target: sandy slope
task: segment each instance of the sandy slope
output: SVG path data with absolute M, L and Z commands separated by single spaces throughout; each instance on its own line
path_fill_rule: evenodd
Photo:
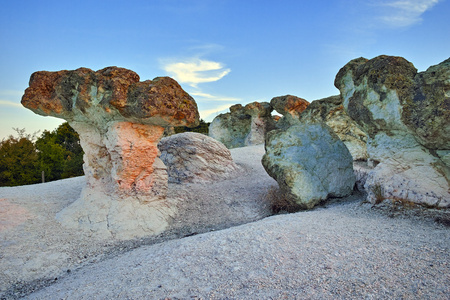
M 432 220 L 436 218 L 448 218 L 448 212 L 415 210 L 400 213 L 392 210 L 389 205 L 376 209 L 367 204 L 360 205 L 362 199 L 358 194 L 338 201 L 333 201 L 324 208 L 289 215 L 275 216 L 256 221 L 270 214 L 265 197 L 267 189 L 277 184 L 263 171 L 260 160 L 264 150 L 262 146 L 232 149 L 233 158 L 246 170 L 239 176 L 231 180 L 210 184 L 170 185 L 170 196 L 185 199 L 179 203 L 179 215 L 173 222 L 171 230 L 159 237 L 122 242 L 96 240 L 91 234 L 64 229 L 54 219 L 54 215 L 77 198 L 83 185 L 83 177 L 39 185 L 0 189 L 0 297 L 13 298 L 30 292 L 44 285 L 50 286 L 28 296 L 34 299 L 67 299 L 118 298 L 147 299 L 173 298 L 190 299 L 200 298 L 209 299 L 325 298 L 421 298 L 446 299 L 450 292 L 450 229 Z M 221 230 L 239 224 L 243 225 Z

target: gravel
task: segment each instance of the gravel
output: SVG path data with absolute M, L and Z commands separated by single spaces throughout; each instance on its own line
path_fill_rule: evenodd
M 130 241 L 98 240 L 92 233 L 72 231 L 61 227 L 54 219 L 54 215 L 77 198 L 84 182 L 83 177 L 32 186 L 12 188 L 0 188 L 0 242 L 0 298 L 13 299 L 23 296 L 28 299 L 303 299 L 380 299 L 385 298 L 422 299 L 450 299 L 450 212 L 446 210 L 415 208 L 407 209 L 387 203 L 374 207 L 363 202 L 364 196 L 356 191 L 352 196 L 341 199 L 332 199 L 322 207 L 310 211 L 271 216 L 266 192 L 277 184 L 265 173 L 259 161 L 264 151 L 261 146 L 232 149 L 234 160 L 246 170 L 235 179 L 209 184 L 170 185 L 170 194 L 185 199 L 179 206 L 179 214 L 168 231 L 160 236 Z

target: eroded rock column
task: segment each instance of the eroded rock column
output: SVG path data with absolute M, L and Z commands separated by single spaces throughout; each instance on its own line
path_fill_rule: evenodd
M 59 213 L 57 217 L 64 225 L 94 231 L 105 237 L 113 236 L 123 239 L 159 233 L 167 228 L 169 219 L 175 212 L 174 205 L 168 202 L 166 198 L 168 181 L 166 167 L 160 159 L 157 145 L 163 134 L 165 127 L 176 126 L 197 126 L 199 117 L 196 103 L 173 79 L 165 77 L 139 82 L 139 76 L 130 70 L 114 67 L 109 67 L 96 72 L 85 68 L 70 71 L 48 72 L 44 71 L 35 73 L 31 76 L 30 85 L 22 99 L 22 104 L 36 113 L 65 119 L 79 134 L 84 153 L 84 169 L 86 177 L 86 185 L 79 199 Z

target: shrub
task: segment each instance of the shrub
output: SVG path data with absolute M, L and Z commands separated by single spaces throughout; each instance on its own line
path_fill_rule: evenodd
M 372 186 L 371 185 L 371 190 L 375 197 L 375 205 L 382 203 L 385 200 L 384 191 L 383 187 L 379 184 L 378 183 Z

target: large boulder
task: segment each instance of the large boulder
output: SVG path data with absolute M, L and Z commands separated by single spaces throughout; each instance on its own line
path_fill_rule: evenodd
M 370 159 L 379 163 L 368 175 L 364 186 L 368 192 L 368 199 L 373 202 L 385 198 L 396 200 L 406 200 L 431 206 L 450 207 L 450 169 L 446 158 L 450 150 L 450 59 L 436 66 L 430 67 L 427 71 L 419 73 L 412 64 L 403 58 L 383 55 L 370 60 L 359 58 L 351 61 L 340 70 L 335 79 L 335 86 L 340 89 L 345 110 L 368 135 L 367 151 Z
M 230 107 L 230 112 L 228 113 L 218 115 L 211 123 L 209 127 L 209 136 L 221 142 L 228 148 L 234 148 L 260 144 L 264 143 L 264 137 L 266 132 L 272 130 L 274 127 L 274 121 L 271 115 L 273 109 L 269 103 L 265 102 L 253 102 L 244 107 L 239 104 L 234 105 Z
M 286 129 L 290 126 L 295 124 L 299 122 L 300 115 L 303 113 L 310 103 L 306 100 L 302 98 L 291 95 L 286 95 L 282 96 L 275 97 L 271 99 L 270 104 L 275 110 L 283 116 L 283 117 L 276 122 L 276 127 L 280 129 Z
M 86 177 L 86 185 L 80 198 L 58 214 L 59 221 L 68 226 L 97 231 L 100 236 L 113 236 L 123 239 L 151 234 L 158 234 L 167 227 L 170 216 L 174 214 L 174 208 L 166 204 L 166 194 L 168 182 L 166 167 L 160 159 L 157 145 L 163 134 L 164 127 L 177 126 L 194 126 L 198 124 L 199 115 L 195 101 L 180 87 L 176 81 L 168 77 L 161 77 L 141 82 L 135 72 L 122 68 L 108 67 L 95 72 L 86 68 L 69 71 L 50 72 L 42 71 L 32 74 L 29 85 L 22 99 L 22 104 L 37 114 L 65 119 L 79 133 L 81 145 L 84 151 L 84 170 Z
M 161 159 L 167 167 L 169 178 L 169 182 L 176 183 L 197 183 L 224 180 L 232 177 L 239 169 L 232 159 L 230 151 L 223 144 L 212 138 L 199 133 L 189 132 L 185 132 L 161 139 L 158 146 L 161 152 Z
M 337 95 L 318 100 L 312 101 L 306 109 L 299 116 L 301 122 L 323 121 L 335 132 L 348 148 L 354 160 L 367 160 L 368 156 L 366 142 L 367 144 L 367 136 L 357 125 L 355 121 L 348 116 L 344 109 L 341 96 Z
M 275 130 L 268 133 L 266 139 L 266 153 L 263 157 L 262 163 L 268 174 L 277 181 L 284 196 L 290 201 L 305 209 L 310 209 L 329 197 L 342 197 L 351 194 L 355 183 L 355 176 L 353 170 L 353 160 L 349 151 L 333 130 L 324 123 L 318 122 L 314 123 L 301 123 L 292 126 L 285 130 Z

